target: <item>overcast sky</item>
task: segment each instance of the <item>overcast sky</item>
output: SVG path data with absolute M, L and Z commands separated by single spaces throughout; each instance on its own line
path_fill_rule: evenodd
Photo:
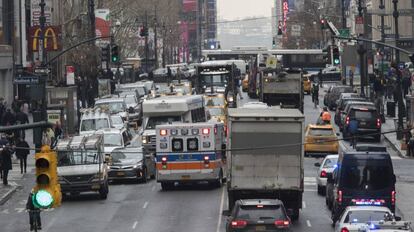
M 273 5 L 274 0 L 217 0 L 218 16 L 218 20 L 222 19 L 229 20 L 248 17 L 271 17 L 271 8 Z

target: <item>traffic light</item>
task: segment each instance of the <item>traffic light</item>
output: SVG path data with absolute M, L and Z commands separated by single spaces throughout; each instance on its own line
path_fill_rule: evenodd
M 49 146 L 43 146 L 40 153 L 36 153 L 35 157 L 36 177 L 36 185 L 34 189 L 34 193 L 32 199 L 34 205 L 39 208 L 47 208 L 56 207 L 60 206 L 62 197 L 60 185 L 58 181 L 57 170 L 57 156 L 56 152 L 52 151 Z
M 278 30 L 277 35 L 282 35 L 283 34 L 282 27 L 281 25 L 278 25 Z
M 143 37 L 148 36 L 148 28 L 144 26 L 144 27 L 141 28 L 140 32 L 140 36 Z
M 320 18 L 321 29 L 323 29 L 321 30 L 326 29 L 326 21 L 323 17 L 321 20 Z
M 333 61 L 334 65 L 339 65 L 340 63 L 340 57 L 339 48 L 336 46 L 335 45 L 332 49 Z
M 115 63 L 119 62 L 120 58 L 119 60 L 119 47 L 117 45 L 113 45 L 111 48 L 111 60 L 114 64 Z
M 272 43 L 272 47 L 275 48 L 276 47 L 276 43 L 275 38 L 273 38 Z
M 104 61 L 109 62 L 110 54 L 110 46 L 108 45 L 104 47 L 101 50 L 101 58 L 102 56 L 101 60 Z

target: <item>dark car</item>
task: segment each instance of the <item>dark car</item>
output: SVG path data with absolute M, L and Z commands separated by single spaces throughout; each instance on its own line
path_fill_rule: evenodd
M 337 106 L 336 108 L 334 120 L 337 125 L 338 125 L 339 121 L 340 121 L 341 115 L 347 102 L 352 101 L 367 101 L 366 98 L 363 98 L 358 95 L 359 94 L 351 93 L 342 93 L 339 98 L 337 102 Z
M 350 121 L 355 119 L 358 123 L 357 134 L 358 138 L 365 137 L 369 137 L 373 138 L 377 142 L 381 142 L 381 128 L 382 124 L 380 116 L 375 106 L 365 106 L 351 106 L 346 114 L 342 132 L 344 138 L 349 138 L 352 136 L 349 131 L 349 125 Z
M 353 91 L 352 87 L 348 86 L 331 86 L 327 91 L 324 97 L 324 105 L 328 107 L 328 108 L 332 110 L 336 108 L 337 104 L 337 100 L 339 99 L 341 93 L 352 93 Z
M 111 152 L 111 159 L 109 167 L 110 169 L 108 174 L 109 176 L 109 180 L 117 180 L 130 179 L 145 182 L 150 178 L 155 178 L 155 157 L 152 155 L 144 155 L 141 147 L 127 147 L 125 148 L 120 148 L 116 149 Z
M 332 218 L 334 223 L 338 220 L 340 215 L 347 206 L 357 206 L 361 205 L 366 206 L 383 206 L 387 207 L 393 212 L 395 212 L 395 207 L 396 193 L 395 188 L 396 178 L 394 174 L 392 162 L 389 153 L 381 151 L 370 151 L 348 152 L 340 154 L 337 167 L 332 174 L 327 176 L 327 182 L 333 185 L 333 191 Z
M 227 221 L 226 230 L 227 232 L 258 231 L 288 231 L 290 226 L 291 222 L 286 212 L 285 208 L 283 204 L 280 200 L 266 199 L 245 199 L 236 201 L 232 211 Z
M 346 118 L 347 113 L 351 107 L 361 107 L 370 106 L 375 107 L 375 104 L 371 102 L 365 101 L 347 101 L 344 107 L 344 109 L 340 115 L 341 115 L 340 119 L 338 123 L 339 124 L 337 124 L 341 132 L 343 129 L 343 125 L 345 124 Z

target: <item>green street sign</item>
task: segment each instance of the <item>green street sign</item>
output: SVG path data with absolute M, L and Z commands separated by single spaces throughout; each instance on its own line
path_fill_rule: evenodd
M 339 29 L 340 36 L 343 37 L 350 37 L 350 33 L 349 29 Z

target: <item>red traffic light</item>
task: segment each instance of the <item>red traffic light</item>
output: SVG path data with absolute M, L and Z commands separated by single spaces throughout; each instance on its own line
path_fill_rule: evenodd
M 323 19 L 321 19 L 320 22 L 321 24 L 325 24 L 325 20 Z

